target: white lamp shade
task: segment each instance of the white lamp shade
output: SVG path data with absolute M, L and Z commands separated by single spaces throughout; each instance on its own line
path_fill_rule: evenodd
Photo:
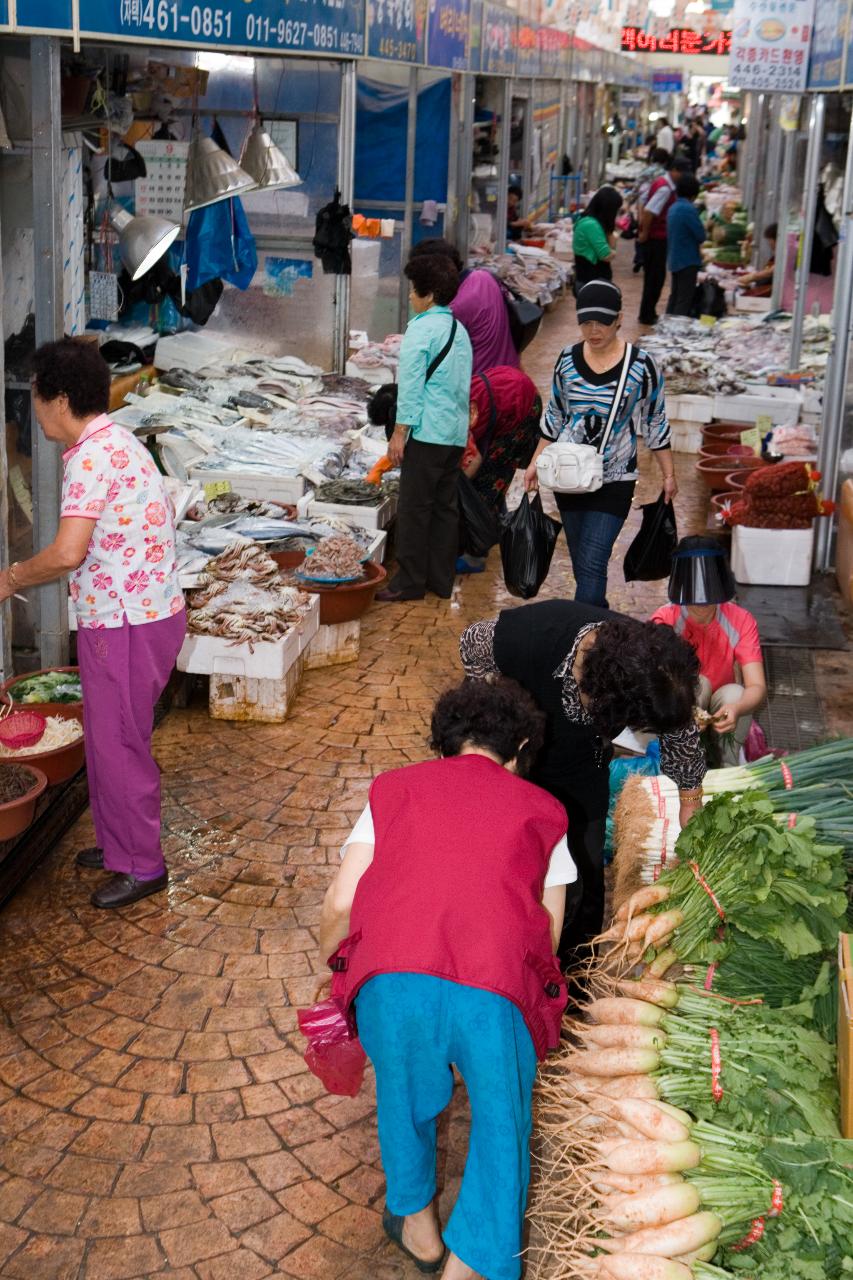
M 180 226 L 156 215 L 144 216 L 134 216 L 118 204 L 111 204 L 110 209 L 110 221 L 119 235 L 119 251 L 124 264 L 133 281 L 146 274 L 165 253 L 180 233 Z
M 284 189 L 299 185 L 302 180 L 283 153 L 259 121 L 251 130 L 244 145 L 240 160 L 241 168 L 256 180 L 258 188 L 266 190 Z
M 244 171 L 230 155 L 217 145 L 213 139 L 195 131 L 189 148 L 184 199 L 184 210 L 191 211 L 254 190 L 258 185 L 256 179 Z

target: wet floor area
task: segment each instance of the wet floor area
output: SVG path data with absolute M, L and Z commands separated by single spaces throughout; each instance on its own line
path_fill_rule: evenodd
M 170 891 L 117 913 L 98 912 L 87 901 L 100 876 L 74 867 L 74 852 L 93 840 L 86 814 L 0 914 L 0 1275 L 17 1280 L 124 1280 L 152 1276 L 182 1280 L 257 1280 L 272 1273 L 311 1280 L 411 1280 L 418 1274 L 382 1236 L 383 1186 L 370 1081 L 355 1100 L 327 1096 L 303 1063 L 295 1010 L 312 1002 L 317 980 L 316 932 L 322 896 L 375 773 L 426 756 L 427 719 L 435 695 L 460 675 L 456 640 L 466 624 L 514 603 L 504 589 L 494 551 L 485 574 L 459 580 L 452 600 L 373 608 L 363 622 L 361 656 L 353 664 L 307 673 L 292 717 L 281 727 L 211 722 L 203 705 L 171 712 L 156 734 L 156 754 L 163 771 L 165 847 L 172 878 Z M 556 305 L 524 363 L 545 393 L 556 351 L 575 336 L 573 304 L 568 299 Z M 640 519 L 634 512 L 613 554 L 611 606 L 644 617 L 664 600 L 664 583 L 624 585 L 620 562 Z M 850 655 L 834 652 L 817 671 L 832 729 L 851 731 Z M 705 529 L 708 496 L 694 476 L 692 460 L 679 454 L 678 519 L 682 534 Z M 441 1176 L 446 1205 L 464 1165 L 465 1131 L 461 1099 L 442 1128 Z M 572 578 L 562 538 L 543 596 L 572 595 Z M 637 497 L 656 497 L 654 477 L 646 472 Z M 630 277 L 631 313 L 636 313 L 636 277 Z

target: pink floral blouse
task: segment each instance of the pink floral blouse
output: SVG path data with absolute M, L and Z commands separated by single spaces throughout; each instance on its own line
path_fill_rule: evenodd
M 78 517 L 97 521 L 84 563 L 70 577 L 70 595 L 80 628 L 115 628 L 123 625 L 125 618 L 131 626 L 161 620 L 181 611 L 185 607 L 177 572 L 173 510 L 162 479 L 148 451 L 134 435 L 103 414 L 88 424 L 79 441 L 62 455 L 64 469 L 61 517 Z

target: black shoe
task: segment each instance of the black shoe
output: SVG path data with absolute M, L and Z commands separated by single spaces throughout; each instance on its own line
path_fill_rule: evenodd
M 140 880 L 130 874 L 122 873 L 114 875 L 92 895 L 91 901 L 94 906 L 101 908 L 113 908 L 129 905 L 141 899 L 164 889 L 168 886 L 168 874 L 164 871 L 163 875 L 151 880 Z
M 377 591 L 374 597 L 375 601 L 381 603 L 398 603 L 421 600 L 425 597 L 422 595 L 407 595 L 402 592 L 393 590 L 389 587 Z
M 438 1259 L 432 1262 L 418 1258 L 403 1242 L 402 1237 L 404 1218 L 391 1213 L 386 1206 L 383 1212 L 383 1228 L 389 1239 L 397 1245 L 400 1251 L 413 1261 L 419 1272 L 426 1274 L 436 1274 L 443 1267 L 445 1253 Z
M 76 856 L 75 861 L 77 866 L 90 869 L 102 869 L 104 864 L 103 857 L 103 850 L 99 847 L 93 846 L 81 850 Z

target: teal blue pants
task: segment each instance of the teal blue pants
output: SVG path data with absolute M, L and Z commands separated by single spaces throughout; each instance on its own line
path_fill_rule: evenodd
M 459 1195 L 442 1237 L 448 1248 L 486 1280 L 517 1280 L 521 1273 L 522 1230 L 528 1189 L 532 1091 L 537 1065 L 532 1040 L 518 1007 L 502 996 L 423 974 L 383 974 L 367 982 L 356 999 L 359 1037 L 376 1073 L 379 1140 L 387 1184 L 386 1205 L 396 1215 L 410 1215 L 427 1207 L 436 1195 L 436 1120 L 452 1099 L 454 1063 L 464 1080 L 471 1105 L 471 1128 L 468 1154 Z

